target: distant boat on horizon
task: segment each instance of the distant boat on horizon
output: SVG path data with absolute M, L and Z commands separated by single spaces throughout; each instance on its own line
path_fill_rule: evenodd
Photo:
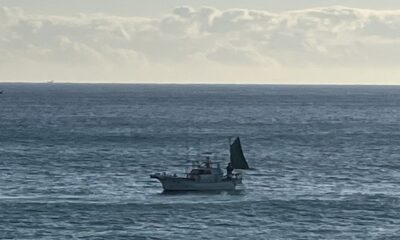
M 46 82 L 50 84 L 54 83 L 54 81 L 53 80 L 49 80 L 49 81 Z

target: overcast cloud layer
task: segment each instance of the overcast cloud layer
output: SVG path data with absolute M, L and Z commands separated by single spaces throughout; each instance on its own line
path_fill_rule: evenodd
M 325 83 L 400 84 L 400 38 L 400 10 L 386 11 L 359 9 L 336 6 L 278 13 L 244 9 L 232 9 L 223 11 L 210 7 L 195 9 L 182 5 L 160 18 L 122 17 L 100 14 L 92 15 L 82 14 L 72 17 L 40 15 L 32 15 L 17 8 L 0 7 L 0 81 L 45 81 L 49 80 L 75 82 L 186 82 L 207 83 L 211 82 L 228 83 Z

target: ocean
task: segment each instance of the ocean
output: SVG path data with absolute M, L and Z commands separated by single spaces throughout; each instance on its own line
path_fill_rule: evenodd
M 388 86 L 290 86 L 268 85 L 197 85 L 49 84 L 18 84 L 2 83 L 0 98 L 0 239 L 400 239 L 400 87 Z M 211 151 L 213 159 L 225 166 L 229 160 L 228 138 L 240 136 L 244 153 L 252 170 L 245 171 L 243 189 L 233 192 L 165 194 L 159 182 L 149 177 L 151 173 L 166 171 L 183 173 L 190 161 L 204 159 L 204 154 Z

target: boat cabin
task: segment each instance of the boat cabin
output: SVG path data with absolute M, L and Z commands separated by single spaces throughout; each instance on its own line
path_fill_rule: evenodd
M 217 163 L 215 167 L 210 161 L 206 161 L 205 163 L 204 161 L 204 165 L 194 164 L 192 170 L 187 174 L 187 178 L 192 179 L 196 181 L 203 182 L 214 182 L 221 181 L 223 177 L 223 172 Z

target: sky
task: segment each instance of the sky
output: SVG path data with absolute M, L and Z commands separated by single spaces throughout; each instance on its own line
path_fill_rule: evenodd
M 346 1 L 314 0 L 249 0 L 245 1 L 231 0 L 207 1 L 150 0 L 144 1 L 120 0 L 0 0 L 0 82 L 46 82 L 51 80 L 56 82 L 115 83 L 229 83 L 252 84 L 373 84 L 382 85 L 400 84 L 400 0 L 350 0 Z

